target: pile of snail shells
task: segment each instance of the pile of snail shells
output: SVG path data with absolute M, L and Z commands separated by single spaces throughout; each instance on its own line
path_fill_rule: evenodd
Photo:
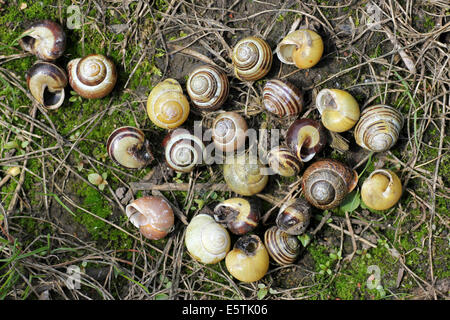
M 81 58 L 77 58 L 70 61 L 67 66 L 67 71 L 55 64 L 56 60 L 62 56 L 66 47 L 66 35 L 62 26 L 55 22 L 48 20 L 42 20 L 33 23 L 23 32 L 18 43 L 24 51 L 29 52 L 36 56 L 38 59 L 26 73 L 27 85 L 31 94 L 38 103 L 48 110 L 54 110 L 59 108 L 63 104 L 65 97 L 65 88 L 68 84 L 82 97 L 91 99 L 102 98 L 109 94 L 113 89 L 117 80 L 117 73 L 116 68 L 112 60 L 100 54 L 91 54 Z

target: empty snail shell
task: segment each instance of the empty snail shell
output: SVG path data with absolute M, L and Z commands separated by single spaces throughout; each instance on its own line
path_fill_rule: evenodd
M 206 158 L 206 149 L 201 139 L 198 137 L 190 133 L 187 129 L 182 128 L 178 128 L 168 134 L 163 141 L 164 152 L 166 161 L 169 166 L 176 171 L 181 172 L 189 172 L 193 170 L 195 166 L 203 163 Z
M 377 210 L 386 210 L 394 206 L 399 200 L 402 194 L 402 185 L 398 176 L 390 170 L 379 169 L 372 172 L 362 185 L 361 190 L 361 197 L 363 201 L 369 208 Z
M 80 96 L 89 99 L 93 99 L 102 98 L 109 94 L 113 89 L 117 80 L 117 71 L 114 62 L 110 59 L 100 54 L 91 54 L 81 58 L 77 58 L 70 61 L 67 66 L 70 85 Z
M 218 68 L 208 65 L 197 67 L 191 74 L 190 74 L 186 84 L 187 92 L 195 106 L 202 110 L 207 111 L 215 110 L 221 107 L 226 100 L 229 93 L 229 82 L 226 74 Z
M 277 45 L 276 52 L 280 61 L 286 64 L 295 64 L 298 68 L 303 69 L 311 68 L 318 63 L 322 56 L 324 48 L 323 41 L 319 34 L 311 30 L 305 29 L 297 30 L 290 33 Z
M 264 189 L 268 182 L 268 175 L 265 174 L 263 165 L 255 155 L 250 155 L 242 154 L 237 156 L 227 163 L 224 164 L 224 178 L 226 183 L 231 190 L 241 195 L 248 196 L 258 193 Z
M 301 91 L 296 87 L 292 84 L 286 81 L 276 80 L 278 79 L 273 79 L 267 81 L 263 89 L 263 102 L 265 109 L 274 114 L 280 117 L 298 115 L 302 111 L 303 103 L 303 95 Z
M 215 222 L 214 218 L 206 214 L 198 214 L 191 220 L 186 229 L 185 241 L 186 247 L 191 256 L 198 261 L 205 264 L 213 264 L 222 260 L 230 250 L 230 246 L 231 240 L 228 231 L 221 225 Z
M 238 235 L 242 235 L 252 230 L 257 227 L 260 217 L 260 211 L 258 205 L 252 199 L 238 198 L 230 198 L 218 204 L 214 209 L 214 217 L 217 222 L 227 226 L 228 230 L 234 234 Z
M 298 119 L 293 122 L 286 133 L 286 143 L 302 162 L 308 162 L 325 146 L 327 139 L 324 128 L 320 122 L 312 119 Z
M 157 196 L 146 196 L 137 199 L 128 205 L 126 207 L 126 214 L 132 224 L 139 229 L 142 235 L 151 240 L 157 240 L 164 237 L 173 229 L 174 223 L 174 215 L 173 210 L 168 202 L 164 198 Z
M 248 127 L 246 120 L 239 114 L 235 112 L 225 112 L 219 114 L 215 119 L 212 126 L 212 138 L 214 142 L 216 149 L 225 152 L 231 152 L 242 149 L 245 145 L 246 138 L 246 134 Z
M 321 115 L 321 120 L 324 127 L 333 132 L 343 132 L 349 130 L 356 124 L 359 119 L 360 113 L 359 107 L 357 102 L 351 94 L 343 90 L 335 89 L 323 89 L 318 94 L 316 98 L 316 105 L 318 110 Z
M 276 173 L 282 176 L 290 177 L 298 174 L 302 168 L 302 164 L 296 156 L 288 147 L 282 146 L 278 146 L 271 149 L 268 154 L 268 163 L 271 169 Z
M 66 45 L 66 36 L 62 27 L 58 24 L 49 20 L 43 20 L 33 23 L 23 34 L 19 41 L 19 44 L 23 50 L 30 52 L 38 57 L 39 60 L 52 61 L 60 57 L 64 52 Z
M 264 243 L 267 250 L 271 258 L 277 263 L 281 265 L 285 265 L 292 264 L 296 260 L 299 255 L 300 251 L 300 242 L 297 237 L 286 233 L 281 230 L 276 226 L 272 226 L 271 228 L 267 229 L 264 235 Z
M 189 114 L 190 109 L 188 100 L 184 94 L 181 85 L 174 79 L 168 78 L 155 86 L 150 93 L 147 102 L 147 112 L 150 119 L 156 126 L 166 129 L 172 129 L 178 127 L 185 122 Z
M 252 36 L 240 40 L 233 49 L 232 58 L 236 77 L 245 81 L 253 81 L 263 78 L 269 71 L 272 64 L 272 50 L 266 41 L 257 37 Z
M 137 169 L 145 167 L 154 159 L 151 151 L 149 142 L 142 131 L 134 127 L 126 126 L 117 129 L 112 132 L 108 138 L 107 143 L 107 148 L 108 154 L 113 161 L 126 168 Z
M 358 176 L 357 172 L 346 165 L 336 160 L 330 159 L 324 159 L 315 162 L 308 167 L 303 174 L 302 187 L 306 200 L 314 206 L 323 210 L 335 208 L 340 204 L 347 194 L 353 190 L 357 184 L 358 180 Z
M 240 281 L 247 282 L 252 282 L 260 280 L 267 273 L 269 266 L 269 255 L 261 239 L 256 235 L 243 235 L 235 243 L 233 249 L 227 255 L 225 259 L 226 268 L 230 273 L 231 275 Z
M 293 235 L 299 235 L 305 232 L 306 229 L 309 225 L 312 213 L 312 207 L 307 201 L 302 198 L 298 198 L 296 199 L 292 199 L 283 204 L 279 211 L 276 219 L 276 223 L 279 229 L 288 234 Z
M 48 62 L 40 61 L 34 64 L 26 73 L 27 84 L 30 91 L 34 98 L 47 109 L 56 109 L 60 107 L 64 101 L 65 95 L 65 91 L 64 89 L 68 82 L 66 72 L 61 68 L 54 64 Z
M 364 109 L 359 120 L 355 127 L 354 134 L 356 143 L 365 149 L 376 152 L 382 152 L 391 148 L 397 141 L 404 122 L 404 117 L 399 111 L 392 107 L 385 105 L 377 105 Z

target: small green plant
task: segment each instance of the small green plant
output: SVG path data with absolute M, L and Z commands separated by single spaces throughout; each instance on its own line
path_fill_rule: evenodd
M 103 191 L 106 185 L 108 184 L 107 179 L 108 176 L 106 172 L 105 172 L 100 175 L 97 173 L 90 173 L 88 176 L 88 181 L 94 185 L 98 186 L 99 189 Z

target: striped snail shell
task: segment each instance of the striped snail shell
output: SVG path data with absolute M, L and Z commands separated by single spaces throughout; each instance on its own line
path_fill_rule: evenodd
M 116 68 L 112 60 L 100 54 L 91 54 L 81 58 L 77 58 L 70 61 L 67 66 L 70 85 L 73 89 L 75 91 L 81 96 L 88 99 L 93 99 L 102 98 L 109 94 L 113 89 L 117 80 L 117 73 Z
M 321 120 L 324 127 L 333 132 L 343 132 L 352 128 L 360 118 L 360 112 L 358 104 L 351 94 L 343 90 L 335 89 L 323 89 L 318 94 L 316 98 L 316 105 L 318 110 L 321 115 Z
M 242 235 L 251 231 L 257 227 L 260 217 L 260 212 L 259 207 L 256 202 L 251 199 L 241 198 L 230 198 L 218 204 L 214 209 L 214 217 L 217 222 L 227 226 L 228 230 L 234 234 L 238 235 Z
M 273 79 L 267 81 L 263 89 L 263 102 L 265 109 L 274 114 L 280 117 L 298 115 L 302 111 L 303 103 L 303 95 L 301 91 L 296 87 L 292 84 L 286 81 L 276 80 L 278 79 Z
M 65 95 L 65 91 L 64 89 L 68 82 L 66 73 L 63 69 L 52 63 L 42 61 L 38 61 L 27 71 L 26 76 L 28 88 L 35 99 L 47 109 L 56 109 L 60 107 L 64 101 Z
M 271 258 L 277 263 L 281 265 L 285 265 L 292 264 L 296 260 L 299 255 L 300 251 L 300 242 L 296 236 L 290 235 L 286 233 L 281 230 L 276 226 L 272 226 L 271 228 L 267 229 L 264 235 L 264 243 L 267 250 Z
M 362 111 L 361 116 L 355 128 L 354 133 L 356 143 L 365 149 L 375 152 L 383 152 L 390 149 L 397 141 L 404 122 L 404 117 L 400 112 L 391 106 L 383 105 L 376 105 L 365 109 Z
M 135 127 L 126 126 L 114 130 L 110 135 L 107 141 L 107 148 L 108 154 L 113 161 L 126 168 L 135 169 L 142 168 L 149 164 L 154 159 L 150 149 L 150 145 L 143 132 Z
M 297 175 L 300 171 L 302 167 L 302 163 L 296 156 L 288 147 L 282 146 L 278 146 L 271 149 L 268 154 L 268 164 L 273 171 L 279 175 L 289 177 Z
M 398 176 L 392 171 L 383 169 L 379 169 L 372 172 L 362 185 L 361 190 L 361 197 L 365 205 L 371 209 L 380 210 L 386 210 L 394 206 L 399 200 L 402 194 L 402 184 Z
M 358 180 L 358 176 L 357 172 L 346 165 L 336 160 L 330 159 L 324 159 L 315 162 L 306 169 L 303 175 L 302 183 L 302 187 L 306 200 L 314 206 L 323 210 L 335 208 L 340 204 L 347 194 L 353 190 L 357 184 Z
M 310 119 L 298 119 L 293 122 L 286 133 L 286 143 L 302 162 L 308 162 L 319 152 L 320 152 L 325 145 L 327 140 L 326 134 L 322 124 L 318 121 Z
M 231 240 L 228 231 L 221 225 L 215 222 L 214 218 L 206 214 L 198 214 L 191 220 L 186 229 L 185 242 L 186 247 L 191 256 L 198 261 L 205 264 L 213 264 L 218 262 L 225 258 L 230 249 Z
M 276 219 L 276 223 L 279 229 L 288 234 L 293 235 L 299 235 L 303 233 L 309 225 L 312 213 L 312 207 L 305 199 L 301 198 L 292 199 L 283 204 L 280 209 Z
M 43 20 L 34 23 L 26 30 L 23 32 L 22 36 L 19 40 L 19 44 L 22 48 L 22 49 L 35 55 L 38 59 L 46 61 L 53 61 L 60 57 L 64 52 L 66 45 L 66 36 L 64 30 L 59 24 L 49 20 Z
M 187 129 L 182 128 L 178 128 L 168 134 L 163 141 L 164 152 L 166 161 L 169 166 L 176 171 L 181 172 L 189 172 L 193 170 L 195 166 L 203 163 L 206 158 L 206 149 L 201 139 L 198 137 L 190 133 Z
M 231 152 L 242 149 L 245 145 L 246 138 L 246 134 L 248 127 L 246 120 L 239 114 L 235 112 L 225 112 L 219 114 L 215 119 L 212 126 L 212 138 L 214 142 L 216 149 L 225 152 Z
M 197 68 L 190 74 L 186 84 L 187 92 L 195 106 L 202 110 L 207 111 L 215 110 L 221 107 L 228 97 L 229 91 L 229 82 L 226 74 L 216 67 L 209 65 L 205 65 Z
M 147 112 L 150 119 L 156 126 L 166 129 L 172 129 L 178 127 L 185 122 L 188 117 L 190 110 L 189 103 L 180 85 L 176 79 L 168 78 L 155 86 L 150 93 L 147 102 Z
M 251 36 L 240 40 L 233 49 L 232 56 L 232 60 L 234 67 L 236 77 L 244 81 L 253 81 L 263 78 L 269 71 L 272 64 L 272 50 L 266 41 L 258 37 Z

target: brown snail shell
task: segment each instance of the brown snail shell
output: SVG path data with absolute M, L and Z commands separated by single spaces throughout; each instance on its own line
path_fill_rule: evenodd
M 310 222 L 312 213 L 312 207 L 307 201 L 302 198 L 298 198 L 296 199 L 292 199 L 283 204 L 280 209 L 276 219 L 276 223 L 279 229 L 284 232 L 291 235 L 299 235 L 304 233 Z
M 303 106 L 303 94 L 299 89 L 289 82 L 276 79 L 272 79 L 267 81 L 263 89 L 263 102 L 265 109 L 274 114 L 280 117 L 289 116 L 294 116 L 300 114 L 302 110 Z
M 68 82 L 66 73 L 63 69 L 52 63 L 42 61 L 38 61 L 27 71 L 26 76 L 28 88 L 35 99 L 47 109 L 51 110 L 59 108 L 64 101 L 65 95 L 65 88 Z
M 235 112 L 225 112 L 219 114 L 215 119 L 212 126 L 212 138 L 214 142 L 216 149 L 225 152 L 231 152 L 242 149 L 245 145 L 246 138 L 246 134 L 248 127 L 246 120 L 239 114 Z
M 308 162 L 325 146 L 327 139 L 325 131 L 321 123 L 318 121 L 310 119 L 298 119 L 293 122 L 286 133 L 286 143 L 302 162 Z
M 35 55 L 38 59 L 46 61 L 53 61 L 60 57 L 64 52 L 66 45 L 66 36 L 64 30 L 59 24 L 49 20 L 43 20 L 34 23 L 26 30 L 23 32 L 22 36 L 19 40 L 19 44 L 22 48 L 22 49 Z
M 271 149 L 268 154 L 268 164 L 273 171 L 279 175 L 289 177 L 297 175 L 300 171 L 302 167 L 302 163 L 292 151 L 288 147 L 282 146 L 278 146 Z
M 228 230 L 234 234 L 241 235 L 248 233 L 257 227 L 260 217 L 260 213 L 259 206 L 252 199 L 240 198 L 230 198 L 218 204 L 214 209 L 214 217 L 217 222 L 227 226 Z
M 267 250 L 271 258 L 277 263 L 281 265 L 285 265 L 292 264 L 296 260 L 299 255 L 300 251 L 300 242 L 296 236 L 290 235 L 284 232 L 276 226 L 272 226 L 271 228 L 267 229 L 264 235 L 264 243 Z
M 258 37 L 251 36 L 240 40 L 233 49 L 232 58 L 236 77 L 241 80 L 246 81 L 254 81 L 262 78 L 269 72 L 272 65 L 272 50 L 266 41 Z

